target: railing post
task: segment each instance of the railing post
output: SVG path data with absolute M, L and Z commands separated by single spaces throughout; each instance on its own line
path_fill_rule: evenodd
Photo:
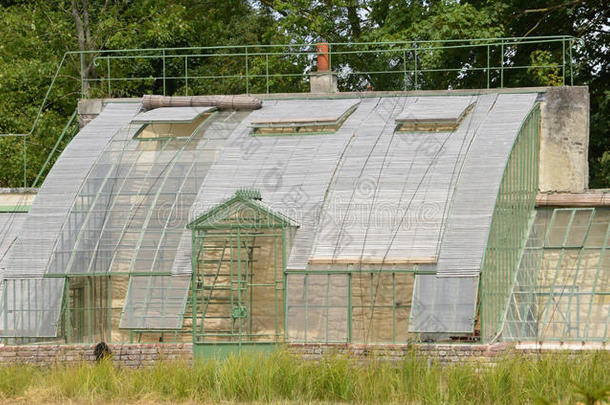
M 6 331 L 8 330 L 8 299 L 7 286 L 6 281 L 0 281 L 0 297 L 3 297 L 3 301 L 2 311 L 0 315 L 4 315 L 2 316 L 3 322 L 3 330 Z M 9 338 L 5 338 L 5 343 L 7 343 Z M 1 293 L 4 292 L 3 294 Z
M 353 312 L 352 305 L 352 270 L 348 274 L 348 289 L 347 298 L 348 302 L 347 327 L 347 342 L 351 344 L 352 338 L 352 316 Z
M 504 80 L 504 74 L 503 70 L 504 62 L 504 40 L 501 40 L 501 58 L 500 73 L 501 79 L 500 84 L 500 88 L 503 88 Z
M 26 135 L 25 135 L 21 138 L 23 138 L 23 187 L 26 188 L 27 186 L 27 156 Z
M 573 64 L 572 53 L 572 49 L 574 42 L 574 40 L 571 40 L 569 46 L 569 50 L 570 76 L 570 85 L 572 86 L 574 85 L 573 80 Z
M 333 86 L 332 67 L 332 53 L 331 49 L 332 46 L 329 42 L 328 47 L 328 53 L 329 67 L 328 71 L 329 77 L 329 82 L 328 80 L 329 86 L 329 93 L 333 93 Z
M 188 55 L 185 55 L 184 59 L 185 73 L 185 95 L 188 96 Z
M 487 67 L 486 71 L 487 79 L 487 87 L 489 90 L 490 86 L 490 48 L 489 43 L 486 48 L 487 48 Z
M 266 93 L 269 94 L 269 69 L 268 54 L 265 54 L 265 58 L 266 76 Z
M 107 58 L 107 83 L 108 93 L 108 97 L 111 98 L 111 73 L 110 62 L 110 58 Z
M 111 341 L 112 331 L 112 280 L 110 274 L 107 278 L 106 293 L 107 321 L 106 319 L 108 329 L 106 330 L 107 336 L 107 341 Z
M 417 41 L 415 41 L 414 44 L 414 89 L 417 90 L 418 88 L 418 72 L 417 53 Z
M 565 67 L 566 63 L 566 52 L 565 41 L 565 37 L 563 37 L 562 40 L 562 85 L 565 86 L 565 81 L 566 71 Z
M 246 84 L 246 94 L 249 94 L 249 74 L 248 55 L 248 49 L 246 45 L 245 50 L 245 66 Z
M 406 55 L 406 51 L 407 50 L 403 49 L 403 91 L 406 91 L 407 89 L 407 78 Z
M 70 278 L 66 276 L 65 280 L 64 291 L 65 296 L 64 297 L 64 303 L 65 307 L 64 316 L 64 330 L 66 343 L 70 344 L 72 340 L 71 337 L 71 333 L 72 325 L 71 320 L 70 297 Z
M 84 70 L 85 64 L 84 57 L 84 53 L 80 52 L 80 67 L 81 87 L 81 98 L 85 98 L 85 85 Z
M 166 93 L 166 60 L 165 53 L 166 55 L 165 49 L 163 49 L 162 56 L 162 66 L 163 72 L 162 76 L 163 84 L 163 94 L 165 97 Z

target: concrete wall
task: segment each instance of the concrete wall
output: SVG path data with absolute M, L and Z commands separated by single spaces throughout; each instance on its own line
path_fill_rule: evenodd
M 111 99 L 83 99 L 79 100 L 77 107 L 78 116 L 79 120 L 79 126 L 81 129 L 94 119 L 100 114 L 104 107 L 108 102 L 129 102 L 140 101 L 140 98 L 113 98 Z
M 36 188 L 0 188 L 0 207 L 29 207 L 33 202 L 36 196 L 38 189 Z
M 541 116 L 542 126 L 540 146 L 540 159 L 539 192 L 561 192 L 580 193 L 588 188 L 588 156 L 589 134 L 589 95 L 588 88 L 584 86 L 576 86 L 572 87 L 554 87 L 548 88 L 541 106 Z
M 98 116 L 101 112 L 103 108 L 103 99 L 80 99 L 77 106 L 79 122 L 79 127 L 82 128 Z

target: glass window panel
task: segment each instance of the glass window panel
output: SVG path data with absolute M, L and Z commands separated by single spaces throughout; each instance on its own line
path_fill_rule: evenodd
M 551 227 L 548 231 L 546 246 L 563 246 L 564 239 L 572 216 L 572 210 L 556 210 L 553 217 L 551 221 Z
M 589 227 L 589 224 L 592 218 L 593 213 L 593 209 L 588 210 L 579 210 L 575 211 L 573 220 L 567 237 L 565 246 L 576 247 L 582 246 Z
M 187 123 L 152 123 L 144 125 L 135 137 L 138 139 L 142 139 L 177 138 L 187 138 L 210 116 L 210 112 L 199 116 L 193 122 Z
M 594 217 L 590 228 L 589 233 L 585 242 L 585 247 L 603 247 L 605 239 L 607 234 L 610 221 L 610 209 L 606 208 L 596 208 Z

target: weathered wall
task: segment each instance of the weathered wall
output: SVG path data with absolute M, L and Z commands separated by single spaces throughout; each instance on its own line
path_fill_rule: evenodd
M 84 362 L 93 362 L 95 358 L 93 353 L 94 345 L 42 345 L 20 346 L 0 346 L 0 364 L 23 363 L 38 365 L 73 364 Z M 128 344 L 110 345 L 112 353 L 112 359 L 115 364 L 126 367 L 136 367 L 149 366 L 158 361 L 184 360 L 192 361 L 192 343 L 180 343 L 178 344 Z
M 0 188 L 0 210 L 5 209 L 9 207 L 15 208 L 19 208 L 21 207 L 26 208 L 30 206 L 35 198 L 38 190 L 37 188 Z
M 338 93 L 338 86 L 337 77 L 336 73 L 320 72 L 311 72 L 310 75 L 310 91 L 312 94 L 331 93 Z
M 589 133 L 589 97 L 588 86 L 574 86 L 572 87 L 552 87 L 547 89 L 544 101 L 541 106 L 541 117 L 542 125 L 540 147 L 539 191 L 544 192 L 561 192 L 582 193 L 588 186 L 588 155 Z
M 98 116 L 101 112 L 103 108 L 103 99 L 80 99 L 77 106 L 79 122 L 79 127 L 82 128 Z
M 534 344 L 517 345 L 512 342 L 490 345 L 450 344 L 384 345 L 330 344 L 291 344 L 286 347 L 291 353 L 301 356 L 307 360 L 316 360 L 326 355 L 343 354 L 359 359 L 374 358 L 391 361 L 398 361 L 414 353 L 442 364 L 477 362 L 484 364 L 492 364 L 511 354 L 534 356 L 546 353 L 565 353 L 576 356 L 586 350 L 609 350 L 608 345 L 562 345 L 538 346 Z M 30 346 L 0 346 L 0 366 L 4 364 L 24 363 L 44 366 L 58 364 L 74 364 L 94 361 L 93 345 L 34 345 Z M 134 368 L 150 366 L 156 362 L 181 360 L 189 362 L 193 361 L 192 343 L 178 343 L 176 344 L 115 344 L 110 346 L 113 355 L 112 360 L 118 366 Z
M 291 344 L 288 349 L 293 353 L 301 355 L 306 359 L 317 359 L 326 355 L 339 354 L 361 359 L 372 357 L 392 361 L 398 361 L 414 353 L 440 363 L 471 362 L 492 362 L 504 355 L 514 348 L 513 344 L 478 345 L 462 344 L 427 344 L 405 345 L 355 345 L 337 344 L 333 345 L 311 344 Z
M 384 360 L 393 361 L 398 361 L 413 354 L 427 358 L 442 364 L 473 362 L 492 364 L 510 355 L 537 356 L 544 354 L 560 353 L 576 356 L 586 351 L 599 350 L 610 350 L 608 345 L 601 344 L 573 345 L 549 344 L 540 345 L 534 344 L 497 343 L 492 345 L 476 344 L 424 344 L 402 345 L 377 345 L 335 344 L 331 345 L 317 344 L 292 344 L 287 347 L 293 353 L 301 355 L 306 359 L 314 360 L 326 355 L 339 354 L 348 355 L 355 358 L 362 359 L 373 357 Z
M 79 126 L 81 129 L 94 119 L 100 114 L 104 107 L 108 102 L 131 102 L 140 100 L 137 98 L 113 98 L 111 99 L 83 99 L 79 100 L 77 107 L 78 116 L 79 120 Z

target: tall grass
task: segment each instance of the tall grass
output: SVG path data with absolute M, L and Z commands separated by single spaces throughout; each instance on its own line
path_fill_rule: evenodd
M 555 404 L 592 403 L 603 396 L 608 400 L 610 385 L 610 352 L 585 353 L 571 358 L 565 355 L 545 355 L 538 359 L 516 356 L 506 357 L 495 365 L 462 364 L 447 366 L 439 366 L 413 354 L 396 363 L 375 359 L 360 361 L 341 356 L 330 356 L 317 361 L 306 361 L 285 352 L 280 351 L 272 354 L 247 354 L 231 357 L 221 361 L 213 360 L 198 362 L 194 365 L 178 362 L 157 364 L 150 368 L 134 370 L 116 367 L 110 362 L 74 366 L 38 367 L 19 365 L 0 367 L 0 400 L 48 402 L 209 402 L 296 402 L 414 403 L 437 404 L 508 404 L 531 403 Z

